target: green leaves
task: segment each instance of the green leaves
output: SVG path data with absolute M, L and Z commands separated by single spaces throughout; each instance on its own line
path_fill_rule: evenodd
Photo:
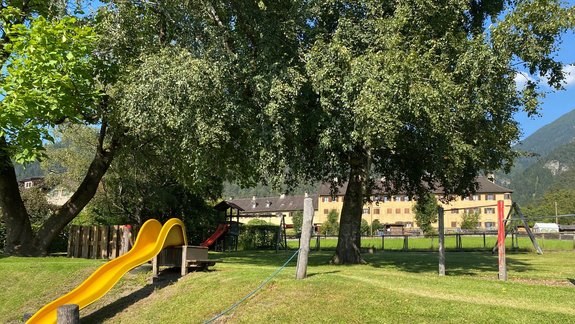
M 81 123 L 97 114 L 97 103 L 101 94 L 96 85 L 93 54 L 96 37 L 91 27 L 83 26 L 75 18 L 70 17 L 49 21 L 40 15 L 29 22 L 29 27 L 23 24 L 6 25 L 5 31 L 11 42 L 4 44 L 4 51 L 9 55 L 3 66 L 5 72 L 0 89 L 0 94 L 3 98 L 0 104 L 0 129 L 7 140 L 14 160 L 20 163 L 28 162 L 36 159 L 42 155 L 44 141 L 51 140 L 50 128 L 66 120 L 73 123 Z

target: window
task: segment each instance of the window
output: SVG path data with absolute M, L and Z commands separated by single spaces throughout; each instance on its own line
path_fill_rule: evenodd
M 509 193 L 505 193 L 504 195 L 504 199 L 507 200 L 511 200 L 511 194 Z
M 484 214 L 495 214 L 495 208 L 484 208 Z
M 26 188 L 27 189 L 32 187 L 33 186 L 33 182 L 31 181 L 26 181 L 24 184 L 24 188 Z
M 325 196 L 323 197 L 322 198 L 322 202 L 329 202 L 329 197 Z
M 401 201 L 401 196 L 397 195 L 399 196 L 395 196 L 394 198 L 394 201 Z
M 380 209 L 378 208 L 374 208 L 373 213 L 376 214 L 380 214 Z
M 404 208 L 404 214 L 410 214 L 411 212 L 410 208 Z
M 451 222 L 451 227 L 453 228 L 457 227 L 457 222 Z
M 472 195 L 471 198 L 473 201 L 477 201 L 481 200 L 481 196 L 476 194 L 474 195 Z
M 384 202 L 389 202 L 390 201 L 390 197 L 388 196 L 384 196 L 383 199 Z
M 405 195 L 407 196 L 403 196 L 403 201 L 410 201 L 410 200 L 409 196 Z
M 397 214 L 401 214 L 401 208 L 396 208 L 395 213 Z
M 337 196 L 335 197 L 331 197 L 331 202 L 337 202 L 338 201 L 338 197 Z
M 369 214 L 370 212 L 370 208 L 363 208 L 363 214 Z
M 496 228 L 495 227 L 495 222 L 485 222 L 485 228 L 490 229 Z
M 406 228 L 412 228 L 413 227 L 413 223 L 411 222 L 406 222 L 405 225 Z
M 451 211 L 452 214 L 459 214 L 459 209 L 457 208 L 452 208 Z
M 329 210 L 328 209 L 324 209 L 324 214 L 328 214 L 329 212 Z
M 495 200 L 495 195 L 493 194 L 486 194 L 485 196 L 485 200 Z
M 478 222 L 476 227 L 479 228 L 481 227 L 481 222 Z
M 387 208 L 386 213 L 388 214 L 392 214 L 393 212 L 392 208 Z

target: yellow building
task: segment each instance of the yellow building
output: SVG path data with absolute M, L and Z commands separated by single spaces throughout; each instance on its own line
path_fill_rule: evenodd
M 503 200 L 505 207 L 504 212 L 506 217 L 512 205 L 511 196 L 512 190 L 498 185 L 483 177 L 477 177 L 479 187 L 477 193 L 468 197 L 456 197 L 447 204 L 441 203 L 444 210 L 445 229 L 456 229 L 460 227 L 463 213 L 476 213 L 480 214 L 478 229 L 497 229 L 497 201 Z M 400 228 L 404 230 L 410 230 L 416 228 L 414 207 L 416 202 L 405 194 L 387 195 L 378 194 L 371 197 L 372 202 L 364 204 L 363 217 L 370 225 L 375 219 L 389 228 Z M 345 183 L 335 195 L 331 195 L 329 183 L 319 187 L 317 210 L 314 216 L 314 223 L 319 225 L 325 221 L 330 211 L 335 210 L 340 216 L 346 188 Z M 441 191 L 437 189 L 434 193 L 438 199 L 443 197 Z M 437 227 L 437 222 L 432 226 Z

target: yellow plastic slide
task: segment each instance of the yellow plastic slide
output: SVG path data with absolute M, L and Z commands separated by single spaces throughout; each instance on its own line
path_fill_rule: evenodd
M 119 280 L 125 273 L 138 266 L 148 261 L 158 254 L 165 247 L 187 245 L 187 241 L 184 224 L 180 219 L 172 218 L 162 226 L 160 222 L 154 219 L 149 220 L 145 222 L 140 230 L 135 243 L 131 250 L 127 253 L 106 263 L 99 268 L 87 279 L 72 291 L 48 304 L 43 307 L 30 318 L 26 323 L 57 323 L 57 308 L 66 304 L 77 304 L 81 309 L 97 300 L 107 293 Z

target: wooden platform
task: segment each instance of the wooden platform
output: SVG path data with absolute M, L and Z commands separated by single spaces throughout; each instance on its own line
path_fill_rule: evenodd
M 205 270 L 207 270 L 209 266 L 214 266 L 217 262 L 221 262 L 221 260 L 212 260 L 208 259 L 208 248 L 201 246 L 182 246 L 178 247 L 168 247 L 161 251 L 157 256 L 152 259 L 153 277 L 158 277 L 159 266 L 181 267 L 181 275 L 184 276 L 188 274 L 190 268 Z

